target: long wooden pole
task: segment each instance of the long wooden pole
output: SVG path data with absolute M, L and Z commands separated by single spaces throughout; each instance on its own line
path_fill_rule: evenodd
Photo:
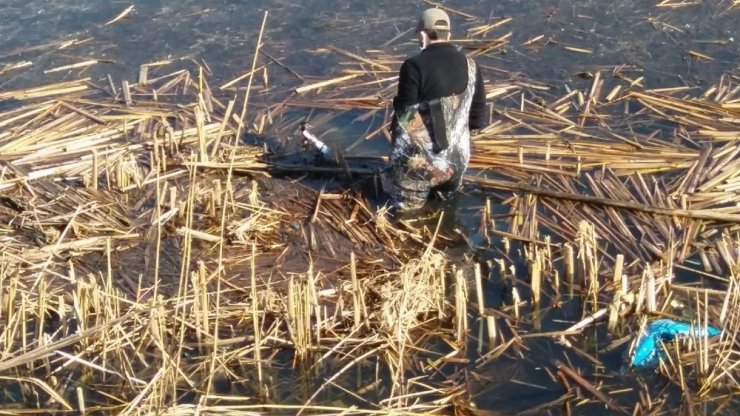
M 740 223 L 740 215 L 706 210 L 675 209 L 651 206 L 628 201 L 624 201 L 579 194 L 554 191 L 527 184 L 509 182 L 470 175 L 465 175 L 464 179 L 466 183 L 476 185 L 484 189 L 492 189 L 524 192 L 555 199 L 569 200 L 593 205 L 606 206 L 627 210 L 643 212 L 658 215 L 705 220 L 728 223 Z M 347 173 L 343 167 L 324 166 L 309 166 L 296 164 L 276 163 L 269 166 L 274 171 L 279 172 L 328 173 Z M 347 168 L 351 173 L 359 175 L 372 175 L 378 173 L 378 169 L 366 168 Z
M 740 223 L 740 215 L 717 212 L 710 210 L 700 210 L 674 209 L 650 206 L 632 202 L 571 193 L 560 192 L 541 188 L 535 186 L 524 184 L 518 184 L 497 180 L 467 175 L 464 180 L 468 183 L 477 185 L 483 188 L 487 188 L 514 191 L 522 191 L 542 196 L 558 199 L 568 200 L 597 205 L 608 206 L 627 210 L 645 212 L 658 215 L 673 216 L 686 218 L 707 220 L 721 222 L 736 223 Z

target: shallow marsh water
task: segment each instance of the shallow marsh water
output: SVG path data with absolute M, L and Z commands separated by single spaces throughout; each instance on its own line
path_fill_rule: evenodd
M 410 33 L 393 42 L 385 44 L 413 26 L 414 16 L 426 5 L 422 2 L 317 0 L 287 1 L 272 0 L 230 1 L 147 0 L 127 2 L 101 2 L 96 0 L 29 1 L 5 0 L 0 17 L 0 68 L 27 60 L 33 65 L 1 73 L 0 90 L 90 76 L 95 83 L 104 84 L 109 74 L 115 79 L 135 79 L 141 64 L 171 58 L 184 67 L 192 67 L 191 59 L 208 65 L 212 85 L 218 85 L 248 71 L 264 9 L 269 11 L 264 50 L 306 80 L 327 78 L 340 72 L 341 60 L 320 50 L 332 45 L 351 51 L 382 49 L 400 60 L 418 51 Z M 513 32 L 505 51 L 479 58 L 488 79 L 532 80 L 553 86 L 549 91 L 528 91 L 550 97 L 563 96 L 567 85 L 581 87 L 589 83 L 588 74 L 599 69 L 624 65 L 640 70 L 648 87 L 686 85 L 702 90 L 725 73 L 739 74 L 740 38 L 740 12 L 727 1 L 702 2 L 678 8 L 656 7 L 656 2 L 632 0 L 618 2 L 596 1 L 458 1 L 443 2 L 451 8 L 493 21 L 509 15 L 514 21 L 492 31 L 492 38 Z M 563 387 L 548 380 L 543 365 L 555 359 L 572 359 L 587 365 L 585 359 L 566 355 L 564 349 L 545 340 L 528 343 L 531 350 L 520 356 L 506 356 L 487 365 L 478 375 L 487 382 L 479 384 L 478 406 L 510 415 L 559 398 Z M 610 385 L 634 385 L 633 376 L 619 376 L 626 345 L 604 352 L 610 342 L 605 335 L 592 333 L 582 338 L 579 347 L 602 359 L 603 383 Z M 458 226 L 473 244 L 482 244 L 477 233 L 480 209 L 486 196 L 468 188 L 451 212 L 451 227 Z M 304 82 L 284 68 L 271 64 L 269 89 L 256 89 L 254 107 L 261 108 L 282 99 Z M 576 300 L 563 298 L 564 304 L 555 310 L 545 301 L 540 314 L 542 322 L 520 320 L 523 329 L 540 326 L 543 331 L 561 329 L 580 316 L 580 306 Z M 334 120 L 332 138 L 339 146 L 352 144 L 367 131 L 376 129 L 381 121 L 351 122 L 359 113 L 349 112 Z M 354 154 L 384 154 L 389 147 L 380 135 L 353 149 Z M 89 59 L 97 59 L 101 62 L 88 68 L 44 74 L 44 70 Z M 502 304 L 500 276 L 494 274 L 487 287 L 491 305 Z M 680 392 L 656 379 L 663 396 L 680 403 Z M 130 17 L 110 25 L 104 25 L 132 3 L 136 9 Z M 291 137 L 295 127 L 287 123 L 268 133 L 277 137 Z M 485 261 L 502 254 L 498 247 L 475 252 Z M 452 15 L 460 35 L 471 26 L 462 16 Z M 454 248 L 461 256 L 475 251 L 462 242 Z M 690 50 L 714 58 L 710 61 L 692 57 Z M 522 45 L 541 34 L 543 40 L 530 47 Z M 591 50 L 591 54 L 564 50 L 564 46 Z M 497 107 L 516 106 L 516 100 L 495 103 Z M 598 411 L 598 406 L 584 408 L 584 415 Z M 300 110 L 294 110 L 295 117 L 306 115 Z M 58 47 L 76 39 L 62 50 Z

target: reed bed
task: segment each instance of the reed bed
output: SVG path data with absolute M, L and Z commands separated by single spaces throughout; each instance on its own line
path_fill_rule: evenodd
M 738 195 L 733 187 L 740 123 L 734 104 L 738 98 L 737 78 L 728 75 L 704 92 L 690 94 L 685 88 L 659 90 L 633 89 L 612 72 L 615 93 L 604 99 L 599 98 L 600 76 L 596 75 L 589 90 L 572 92 L 550 104 L 521 101 L 519 108 L 501 110 L 501 122 L 486 129 L 476 138 L 473 165 L 484 173 L 490 170 L 497 179 L 484 179 L 478 174 L 467 178 L 470 183 L 491 189 L 514 190 L 514 195 L 502 201 L 512 212 L 504 236 L 528 242 L 529 290 L 540 291 L 542 277 L 551 282 L 550 306 L 561 303 L 560 272 L 565 274 L 566 289 L 579 295 L 583 323 L 598 329 L 603 322 L 618 346 L 631 327 L 662 316 L 725 329 L 720 340 L 694 339 L 687 345 L 675 345 L 671 358 L 662 363 L 659 372 L 681 392 L 674 399 L 689 409 L 729 409 L 736 405 L 737 356 L 735 290 L 737 211 Z M 556 378 L 575 399 L 564 398 L 551 405 L 563 405 L 569 412 L 589 401 L 599 402 L 617 413 L 674 413 L 671 400 L 652 400 L 651 393 L 671 397 L 670 387 L 655 393 L 654 381 L 639 379 L 640 394 L 603 374 L 562 362 L 555 364 Z M 602 366 L 600 355 L 616 347 L 608 345 L 591 353 L 575 348 L 575 355 Z M 551 236 L 564 243 L 552 256 L 548 242 Z M 563 345 L 571 349 L 573 336 L 562 336 Z M 532 304 L 535 308 L 541 295 L 532 293 Z
M 648 89 L 627 68 L 619 67 L 594 73 L 585 89 L 570 89 L 563 97 L 552 96 L 551 86 L 511 79 L 486 85 L 492 111 L 491 124 L 473 138 L 473 155 L 466 183 L 490 196 L 480 209 L 478 234 L 485 243 L 478 246 L 463 236 L 474 257 L 488 258 L 488 274 L 467 281 L 463 292 L 469 293 L 475 318 L 470 324 L 473 371 L 453 372 L 452 380 L 468 380 L 470 398 L 484 400 L 511 383 L 511 379 L 491 372 L 497 361 L 523 361 L 547 367 L 551 384 L 565 387 L 563 397 L 530 410 L 533 414 L 558 405 L 573 413 L 577 407 L 597 403 L 617 413 L 653 412 L 671 415 L 678 403 L 695 410 L 707 405 L 720 410 L 737 403 L 737 355 L 734 263 L 737 251 L 732 244 L 740 222 L 736 182 L 740 132 L 740 79 L 729 74 L 704 91 L 687 87 Z M 328 134 L 337 117 L 350 113 L 361 121 L 375 119 L 377 127 L 354 141 L 343 140 L 340 151 L 352 165 L 354 148 L 365 139 L 387 135 L 388 107 L 395 80 L 376 73 L 378 66 L 398 64 L 390 58 L 369 50 L 355 73 L 365 72 L 363 77 L 341 76 L 314 87 L 303 90 L 272 111 L 292 105 L 308 106 L 323 113 L 312 121 L 318 131 Z M 650 381 L 638 377 L 636 387 L 628 388 L 618 381 L 619 368 L 602 373 L 573 363 L 581 359 L 598 369 L 604 365 L 599 356 L 627 346 L 643 323 L 662 315 L 725 329 L 720 341 L 703 339 L 672 349 L 677 355 L 658 370 L 680 393 L 665 387 L 659 393 Z M 568 361 L 540 360 L 527 357 L 526 351 L 540 339 L 554 340 Z M 574 301 L 581 305 L 574 326 L 543 332 L 543 319 L 552 329 L 554 311 Z M 504 306 L 495 310 L 483 304 L 492 296 L 483 287 L 504 286 Z M 575 344 L 589 332 L 602 333 L 596 351 Z M 373 92 L 380 91 L 374 108 L 368 108 L 370 84 Z M 359 168 L 349 171 L 359 175 L 373 174 L 372 170 Z M 510 214 L 491 214 L 492 203 Z M 301 170 L 290 166 L 275 166 L 286 171 Z M 651 400 L 651 394 L 665 395 L 663 400 Z M 284 131 L 286 125 L 277 123 L 274 131 Z M 526 278 L 517 269 L 524 261 Z M 468 319 L 456 318 L 459 327 Z M 348 171 L 340 165 L 334 172 Z
M 3 93 L 20 104 L 0 115 L 2 159 L 0 210 L 2 251 L 0 273 L 2 335 L 0 364 L 5 404 L 16 403 L 17 412 L 73 411 L 130 414 L 258 413 L 323 414 L 428 414 L 448 411 L 464 392 L 463 388 L 420 380 L 424 360 L 440 360 L 449 352 L 434 352 L 441 339 L 454 344 L 457 332 L 445 291 L 449 260 L 434 246 L 433 232 L 394 225 L 359 193 L 319 191 L 288 181 L 271 178 L 260 147 L 245 146 L 237 139 L 241 121 L 234 102 L 222 103 L 210 92 L 206 80 L 187 71 L 178 71 L 135 83 L 112 84 L 104 93 L 83 80 Z
M 389 105 L 403 53 L 374 50 L 357 51 L 331 46 L 311 52 L 340 59 L 335 72 L 326 77 L 304 77 L 261 49 L 261 36 L 251 69 L 231 80 L 211 86 L 205 68 L 170 70 L 169 61 L 142 65 L 137 81 L 111 79 L 104 86 L 85 78 L 0 93 L 0 100 L 14 104 L 0 114 L 0 268 L 0 378 L 4 401 L 20 413 L 56 412 L 142 414 L 489 414 L 476 406 L 514 385 L 550 394 L 523 415 L 562 409 L 564 413 L 675 414 L 676 408 L 721 410 L 737 407 L 738 379 L 738 214 L 737 156 L 740 151 L 740 79 L 729 73 L 703 92 L 685 85 L 651 90 L 638 69 L 622 66 L 582 74 L 587 80 L 557 96 L 552 86 L 510 74 L 486 85 L 491 121 L 476 137 L 466 190 L 479 190 L 486 200 L 479 208 L 477 235 L 465 235 L 443 227 L 445 214 L 396 222 L 357 183 L 368 184 L 376 169 L 355 166 L 369 159 L 352 151 L 368 139 L 388 138 Z M 292 133 L 306 115 L 291 112 L 296 108 L 312 110 L 310 122 L 325 134 L 344 116 L 371 127 L 339 148 L 339 166 L 286 165 L 262 147 L 243 144 L 244 133 L 275 136 L 280 154 L 296 144 Z M 624 375 L 607 360 L 614 351 L 626 352 L 639 327 L 655 317 L 670 317 L 724 329 L 718 340 L 699 337 L 667 347 L 667 358 L 654 373 Z M 484 74 L 501 71 L 486 64 L 510 45 L 509 17 L 483 23 L 466 12 L 428 1 L 466 20 L 469 31 L 461 46 L 484 63 Z M 247 105 L 255 76 L 269 92 L 268 66 L 257 62 L 264 55 L 302 83 L 263 108 Z M 46 69 L 48 75 L 96 66 L 97 59 Z M 594 50 L 582 45 L 563 45 L 568 53 L 590 55 Z M 326 171 L 334 175 L 317 187 L 304 186 L 303 178 L 320 179 Z M 461 238 L 467 250 L 455 258 L 449 252 Z M 134 10 L 128 7 L 107 23 L 117 24 Z M 522 46 L 539 45 L 545 36 L 534 36 Z M 1 70 L 16 71 L 28 65 L 20 61 Z M 692 60 L 712 58 L 694 50 Z M 400 43 L 403 32 L 386 44 Z M 659 7 L 684 7 L 663 1 Z

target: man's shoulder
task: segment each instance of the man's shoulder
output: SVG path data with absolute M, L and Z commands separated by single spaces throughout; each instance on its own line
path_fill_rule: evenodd
M 402 65 L 402 69 L 404 68 L 407 70 L 414 68 L 418 71 L 420 67 L 424 65 L 422 63 L 423 61 L 420 53 L 418 53 L 404 60 Z
M 422 54 L 421 53 L 417 53 L 405 59 L 403 63 L 404 64 L 408 65 L 409 64 L 413 64 L 417 63 L 421 60 L 422 56 Z

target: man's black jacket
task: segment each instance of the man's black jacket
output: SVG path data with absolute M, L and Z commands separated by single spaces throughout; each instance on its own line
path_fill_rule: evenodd
M 398 93 L 393 101 L 394 112 L 398 113 L 410 105 L 425 101 L 461 93 L 465 90 L 468 80 L 468 72 L 466 56 L 450 43 L 435 43 L 430 45 L 419 54 L 406 60 L 401 67 L 399 76 Z M 484 115 L 485 111 L 485 93 L 480 68 L 477 66 L 475 90 L 470 110 L 469 129 L 482 129 L 485 125 Z

